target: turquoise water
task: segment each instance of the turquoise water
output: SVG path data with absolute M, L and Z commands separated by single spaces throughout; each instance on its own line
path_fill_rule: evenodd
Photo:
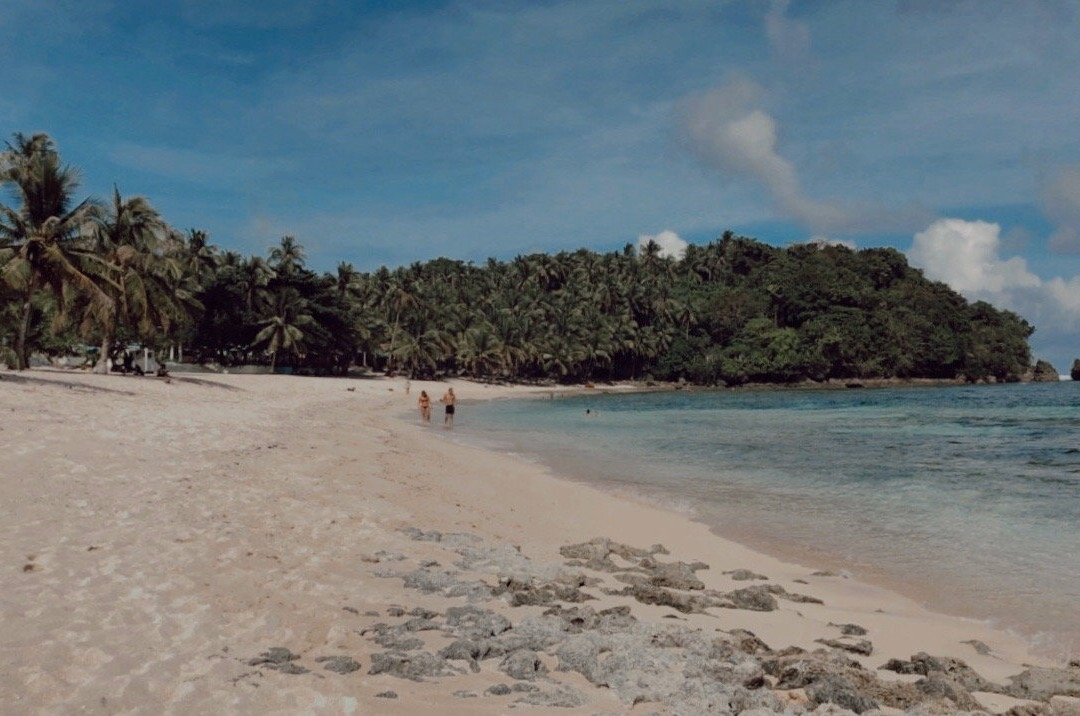
M 458 426 L 470 439 L 535 458 L 564 475 L 688 511 L 721 534 L 815 567 L 846 568 L 858 577 L 893 587 L 945 612 L 990 621 L 1028 636 L 1045 654 L 1076 657 L 1080 647 L 1080 383 L 879 389 L 835 391 L 677 392 L 505 401 L 468 406 Z

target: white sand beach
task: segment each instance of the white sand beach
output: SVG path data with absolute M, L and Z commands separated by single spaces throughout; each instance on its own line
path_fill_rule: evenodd
M 895 593 L 842 576 L 812 576 L 818 566 L 790 564 L 723 539 L 684 516 L 568 481 L 510 456 L 454 444 L 440 436 L 441 410 L 430 428 L 399 418 L 424 388 L 437 400 L 446 384 L 414 381 L 405 396 L 404 381 L 221 375 L 175 376 L 171 381 L 38 370 L 0 373 L 0 575 L 0 699 L 4 713 L 403 713 L 480 714 L 532 708 L 528 713 L 666 713 L 663 703 L 628 703 L 618 688 L 599 688 L 575 671 L 559 671 L 554 647 L 540 653 L 536 688 L 546 694 L 573 689 L 585 702 L 568 708 L 514 704 L 534 691 L 486 694 L 494 684 L 514 684 L 496 659 L 480 660 L 477 672 L 463 662 L 447 662 L 460 672 L 416 682 L 387 673 L 370 674 L 374 654 L 387 651 L 364 629 L 434 613 L 467 604 L 466 598 L 408 588 L 392 574 L 425 569 L 497 585 L 496 569 L 454 547 L 491 544 L 493 556 L 515 546 L 530 563 L 569 569 L 559 547 L 603 537 L 638 548 L 664 545 L 656 560 L 706 563 L 696 574 L 706 592 L 727 593 L 765 580 L 738 581 L 723 572 L 748 568 L 789 592 L 818 599 L 822 604 L 780 598 L 774 611 L 716 608 L 688 614 L 607 592 L 628 586 L 582 566 L 593 581 L 578 585 L 594 611 L 626 605 L 640 622 L 677 624 L 717 635 L 748 629 L 772 649 L 822 649 L 818 639 L 840 640 L 839 624 L 858 624 L 873 647 L 870 656 L 844 652 L 886 681 L 918 679 L 877 669 L 890 658 L 907 659 L 919 652 L 962 659 L 984 678 L 1000 683 L 1039 660 L 1020 639 L 971 621 L 935 614 Z M 506 591 L 476 604 L 517 622 L 550 609 L 548 605 L 511 606 Z M 528 394 L 529 388 L 453 383 L 462 401 Z M 273 647 L 289 649 L 300 674 L 251 662 Z M 447 625 L 415 630 L 426 651 L 436 652 L 451 641 Z M 998 713 L 1023 702 L 1010 696 L 975 692 L 981 707 Z M 337 674 L 316 658 L 348 656 L 360 669 Z M 409 528 L 477 536 L 443 541 L 400 531 Z M 805 688 L 776 691 L 794 705 L 806 702 Z

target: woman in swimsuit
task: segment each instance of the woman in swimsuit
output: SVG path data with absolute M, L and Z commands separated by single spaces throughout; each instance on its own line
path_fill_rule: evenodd
M 431 414 L 431 401 L 425 390 L 422 390 L 418 402 L 419 409 L 421 418 L 423 422 L 430 422 Z
M 453 421 L 455 412 L 456 398 L 452 387 L 451 386 L 441 400 L 445 405 L 445 412 L 444 425 L 447 429 L 451 429 L 453 425 Z

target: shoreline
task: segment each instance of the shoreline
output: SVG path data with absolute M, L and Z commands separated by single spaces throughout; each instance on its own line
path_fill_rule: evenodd
M 684 498 L 671 498 L 660 488 L 622 485 L 605 478 L 602 472 L 593 468 L 593 477 L 581 476 L 590 469 L 582 464 L 596 458 L 583 455 L 559 459 L 548 449 L 529 449 L 517 444 L 473 441 L 480 435 L 474 434 L 464 437 L 465 443 L 478 449 L 494 451 L 530 466 L 537 465 L 548 471 L 553 478 L 592 488 L 604 494 L 679 515 L 687 520 L 705 527 L 720 539 L 734 543 L 760 554 L 809 569 L 823 569 L 841 572 L 860 582 L 880 588 L 911 600 L 929 612 L 963 621 L 1005 634 L 1022 642 L 1032 658 L 1040 659 L 1044 663 L 1059 663 L 1079 657 L 1072 642 L 1060 642 L 1059 633 L 1039 630 L 1026 630 L 1018 624 L 1010 624 L 1002 617 L 977 615 L 975 608 L 949 607 L 933 601 L 938 590 L 921 586 L 918 581 L 904 580 L 875 562 L 862 561 L 854 565 L 845 557 L 807 545 L 799 545 L 789 540 L 746 529 L 712 523 Z M 871 386 L 878 389 L 932 387 L 973 387 L 968 383 L 936 382 L 922 384 L 905 383 Z M 565 392 L 561 397 L 596 395 L 598 391 L 581 389 Z M 526 400 L 547 399 L 542 396 L 502 396 L 498 399 Z M 625 387 L 607 394 L 646 392 Z
M 558 619 L 538 599 L 551 577 L 571 568 L 564 550 L 600 536 L 642 550 L 660 542 L 670 554 L 659 561 L 701 561 L 694 578 L 704 588 L 671 595 L 722 603 L 733 591 L 765 583 L 738 581 L 728 571 L 746 569 L 765 575 L 784 594 L 805 594 L 824 603 L 780 601 L 766 611 L 712 607 L 684 612 L 623 595 L 628 583 L 595 570 L 581 588 L 588 610 L 627 609 L 647 629 L 689 629 L 726 639 L 746 628 L 771 648 L 822 649 L 818 639 L 836 640 L 836 624 L 855 623 L 869 631 L 871 655 L 843 652 L 890 689 L 909 689 L 915 678 L 877 670 L 882 663 L 922 652 L 961 659 L 997 685 L 1031 664 L 1048 664 L 1015 636 L 934 612 L 895 592 L 777 559 L 718 536 L 688 517 L 557 476 L 545 467 L 493 451 L 452 443 L 401 416 L 423 388 L 437 398 L 447 384 L 416 381 L 405 399 L 402 381 L 201 375 L 198 383 L 34 370 L 31 382 L 0 381 L 6 407 L 0 414 L 0 434 L 20 444 L 0 487 L 12 518 L 0 528 L 0 549 L 11 586 L 0 606 L 10 648 L 0 650 L 0 694 L 17 714 L 95 706 L 136 711 L 150 703 L 185 712 L 226 708 L 395 713 L 502 713 L 517 699 L 544 713 L 635 712 L 623 687 L 597 688 L 587 672 L 565 671 L 557 642 L 538 651 L 537 674 L 518 692 L 497 696 L 487 693 L 511 666 L 483 660 L 475 672 L 459 661 L 437 661 L 447 673 L 413 682 L 375 668 L 412 610 L 441 616 L 470 603 L 519 625 Z M 813 702 L 813 687 L 789 689 L 770 676 L 749 695 L 775 706 L 777 697 Z M 461 400 L 525 396 L 534 390 L 455 382 Z M 447 621 L 440 631 L 417 632 L 424 649 L 439 651 L 456 628 Z M 1016 695 L 977 693 L 980 704 L 999 712 L 1023 701 Z M 340 675 L 325 672 L 319 660 L 338 653 L 357 669 Z M 279 646 L 297 660 L 250 666 Z M 526 582 L 511 582 L 501 597 L 491 591 L 508 569 Z M 456 589 L 483 591 L 480 602 L 454 595 Z M 981 654 L 967 640 L 986 642 L 991 653 Z
M 915 583 L 899 580 L 878 565 L 862 562 L 853 566 L 841 557 L 809 547 L 800 547 L 787 540 L 765 537 L 760 534 L 712 524 L 688 502 L 665 496 L 662 491 L 617 485 L 601 478 L 592 479 L 574 474 L 580 467 L 581 457 L 573 461 L 578 466 L 560 465 L 542 450 L 528 451 L 519 446 L 486 441 L 478 434 L 466 434 L 462 438 L 440 435 L 449 442 L 483 451 L 494 452 L 530 467 L 539 467 L 554 479 L 586 487 L 613 498 L 631 501 L 646 507 L 674 514 L 688 521 L 706 528 L 720 540 L 736 544 L 763 557 L 769 557 L 809 571 L 822 570 L 836 571 L 857 582 L 888 591 L 913 602 L 930 613 L 959 620 L 1005 634 L 1022 642 L 1031 656 L 1048 664 L 1071 658 L 1069 654 L 1056 653 L 1053 648 L 1038 644 L 1044 633 L 1025 633 L 1019 628 L 999 623 L 993 618 L 952 611 L 933 604 L 930 594 Z M 527 400 L 548 399 L 542 396 L 500 396 L 494 400 Z M 566 391 L 560 397 L 597 394 L 595 390 Z M 478 399 L 469 402 L 480 404 L 489 401 Z M 642 392 L 625 389 L 618 393 Z

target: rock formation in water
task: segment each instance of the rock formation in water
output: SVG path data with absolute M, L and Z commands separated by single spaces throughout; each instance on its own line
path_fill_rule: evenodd
M 1032 380 L 1035 382 L 1057 382 L 1059 379 L 1059 375 L 1056 369 L 1047 360 L 1038 360 L 1035 366 Z
M 1072 380 L 1076 381 L 1080 380 L 1080 358 L 1076 358 L 1073 363 L 1070 374 Z

